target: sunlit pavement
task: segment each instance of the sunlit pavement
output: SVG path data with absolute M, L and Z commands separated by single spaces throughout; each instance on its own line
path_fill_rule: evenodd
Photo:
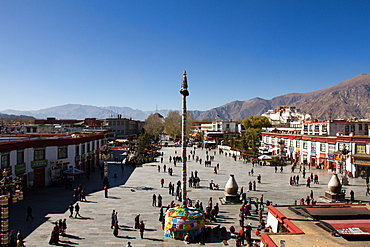
M 125 246 L 130 241 L 133 246 L 184 246 L 184 242 L 163 237 L 163 232 L 159 218 L 159 208 L 152 206 L 152 194 L 161 194 L 164 206 L 176 199 L 168 193 L 168 182 L 175 183 L 181 179 L 182 163 L 178 163 L 176 167 L 169 160 L 169 156 L 181 155 L 181 148 L 167 147 L 161 150 L 164 154 L 162 164 L 159 156 L 156 162 L 145 164 L 141 167 L 134 168 L 126 167 L 123 175 L 119 165 L 110 160 L 109 171 L 110 188 L 108 193 L 109 197 L 105 198 L 102 190 L 100 172 L 96 171 L 88 181 L 84 176 L 74 183 L 74 187 L 81 183 L 88 193 L 86 202 L 80 202 L 81 209 L 80 213 L 83 218 L 69 218 L 68 204 L 72 201 L 72 192 L 59 187 L 38 189 L 25 195 L 26 200 L 10 205 L 10 229 L 22 230 L 26 236 L 25 241 L 25 246 L 48 246 L 53 224 L 56 220 L 67 218 L 68 228 L 66 237 L 60 237 L 60 246 Z M 203 160 L 202 165 L 191 159 L 187 162 L 188 174 L 196 169 L 201 179 L 200 188 L 188 188 L 188 197 L 194 201 L 198 199 L 206 206 L 210 196 L 215 204 L 223 194 L 223 188 L 229 178 L 229 174 L 234 174 L 239 187 L 243 186 L 248 197 L 259 197 L 264 194 L 264 201 L 269 200 L 276 204 L 293 204 L 297 200 L 304 198 L 313 190 L 314 196 L 318 203 L 325 203 L 320 198 L 327 189 L 327 183 L 332 176 L 331 172 L 314 169 L 308 170 L 307 175 L 311 173 L 319 175 L 320 184 L 312 184 L 310 189 L 305 186 L 305 180 L 300 176 L 300 186 L 289 186 L 289 178 L 293 175 L 289 167 L 285 167 L 283 173 L 275 173 L 274 167 L 266 166 L 254 166 L 254 176 L 248 175 L 252 167 L 250 163 L 245 164 L 240 160 L 235 161 L 229 156 L 216 154 L 211 167 L 204 167 L 205 150 L 197 149 L 196 154 Z M 232 225 L 239 231 L 238 213 L 240 205 L 220 205 L 220 216 L 217 223 L 212 223 L 213 226 L 219 224 L 228 228 Z M 344 186 L 349 197 L 349 190 L 355 191 L 355 199 L 359 201 L 368 202 L 368 197 L 365 196 L 365 182 L 363 178 L 350 179 L 350 186 Z M 144 239 L 140 239 L 140 233 L 133 228 L 135 214 L 140 214 L 146 225 Z M 110 227 L 112 210 L 118 211 L 118 218 L 120 227 L 118 237 L 113 237 L 113 231 Z M 249 181 L 255 181 L 259 173 L 263 179 L 261 184 L 257 183 L 256 191 L 247 191 Z M 26 221 L 26 208 L 29 203 L 32 207 L 35 220 Z M 206 246 L 224 246 L 218 238 L 213 238 L 213 243 L 206 243 Z M 220 186 L 220 190 L 209 190 L 209 183 L 210 179 Z M 163 164 L 174 169 L 173 177 L 163 171 Z M 245 225 L 251 221 L 253 228 L 258 225 L 255 216 L 245 221 Z M 214 174 L 213 168 L 217 163 L 221 164 L 218 174 Z M 165 187 L 161 189 L 160 182 L 161 177 L 165 179 Z M 235 239 L 228 239 L 229 245 L 235 245 Z M 160 172 L 156 171 L 158 165 L 162 166 Z M 208 155 L 215 155 L 213 149 Z M 113 177 L 115 172 L 118 176 L 115 180 Z M 190 154 L 191 147 L 186 152 Z M 296 169 L 295 175 L 299 174 Z

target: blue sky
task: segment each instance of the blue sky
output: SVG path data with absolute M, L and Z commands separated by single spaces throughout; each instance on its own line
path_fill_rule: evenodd
M 187 99 L 189 110 L 207 110 L 237 100 L 247 100 L 257 97 L 268 99 L 284 94 L 295 92 L 302 93 L 318 90 L 334 85 L 362 73 L 370 73 L 370 1 L 341 0 L 277 1 L 232 1 L 203 0 L 187 1 L 151 1 L 147 0 L 93 1 L 31 1 L 1 0 L 0 5 L 0 82 L 1 88 L 0 109 L 35 110 L 66 104 L 79 104 L 101 106 L 125 106 L 142 110 L 168 109 L 179 110 L 182 104 L 180 90 L 183 70 L 187 70 L 190 95 Z

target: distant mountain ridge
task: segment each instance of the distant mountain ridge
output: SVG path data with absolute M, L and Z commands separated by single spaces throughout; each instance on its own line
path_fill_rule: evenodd
M 260 115 L 270 109 L 280 106 L 294 106 L 304 112 L 311 113 L 313 117 L 322 120 L 328 119 L 331 111 L 332 119 L 346 119 L 351 118 L 366 119 L 370 118 L 370 110 L 369 106 L 370 100 L 370 74 L 363 73 L 333 86 L 317 91 L 306 93 L 292 93 L 275 97 L 270 100 L 256 98 L 245 101 L 234 101 L 219 107 L 206 111 L 200 113 L 199 116 L 193 116 L 200 119 L 214 118 L 218 115 L 225 119 L 244 119 L 250 116 L 255 116 Z
M 117 117 L 118 113 L 122 115 L 122 117 L 131 118 L 135 120 L 145 120 L 150 114 L 155 112 L 146 111 L 142 111 L 137 109 L 133 109 L 129 107 L 119 107 L 115 106 L 101 107 L 88 105 L 72 104 L 68 104 L 64 105 L 58 106 L 32 111 L 24 111 L 12 110 L 10 109 L 2 111 L 2 113 L 16 115 L 23 115 L 32 116 L 39 119 L 45 119 L 49 117 L 54 117 L 58 119 L 79 119 L 92 118 L 103 119 L 111 117 Z M 159 113 L 165 116 L 171 110 L 160 110 Z
M 270 109 L 280 106 L 294 106 L 304 112 L 311 113 L 313 117 L 322 120 L 328 119 L 331 111 L 333 119 L 341 118 L 345 119 L 353 117 L 363 119 L 370 118 L 370 108 L 368 107 L 370 102 L 370 74 L 361 74 L 331 87 L 316 91 L 307 93 L 291 93 L 275 97 L 270 100 L 259 98 L 255 98 L 245 101 L 234 101 L 218 107 L 205 111 L 188 111 L 197 119 L 201 119 L 214 118 L 218 115 L 221 119 L 236 120 L 241 120 L 253 116 L 258 116 Z M 143 111 L 126 107 L 111 106 L 103 107 L 75 104 L 67 104 L 34 111 L 27 111 L 5 110 L 1 113 L 16 115 L 25 115 L 40 118 L 54 117 L 60 119 L 78 119 L 91 118 L 104 119 L 110 117 L 115 117 L 120 114 L 124 117 L 136 120 L 144 120 L 155 111 Z M 170 110 L 158 110 L 161 115 L 166 116 Z

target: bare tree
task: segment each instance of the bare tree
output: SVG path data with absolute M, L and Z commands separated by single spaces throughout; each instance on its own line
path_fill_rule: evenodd
M 174 139 L 181 136 L 181 130 L 182 132 L 181 123 L 181 117 L 178 111 L 170 111 L 165 119 L 164 128 L 165 133 L 169 135 Z
M 163 118 L 157 113 L 156 113 L 148 116 L 149 117 L 145 120 L 145 124 L 144 126 L 145 132 L 149 134 L 151 138 L 155 139 L 156 141 L 163 130 L 164 122 Z

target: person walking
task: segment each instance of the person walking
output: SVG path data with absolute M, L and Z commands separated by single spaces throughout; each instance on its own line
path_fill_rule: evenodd
M 74 205 L 75 213 L 75 218 L 77 218 L 77 216 L 82 217 L 79 212 L 80 208 L 79 204 L 77 202 L 75 206 Z
M 157 195 L 153 194 L 152 199 L 152 206 L 155 207 L 156 207 L 156 196 Z
M 114 223 L 114 227 L 113 234 L 116 238 L 118 236 L 118 232 L 119 226 L 118 228 L 118 223 Z
M 134 228 L 137 229 L 139 229 L 140 219 L 140 214 L 137 214 L 135 217 L 135 224 Z
M 162 189 L 164 186 L 164 181 L 165 183 L 164 178 L 161 178 L 160 182 L 161 184 Z
M 113 210 L 111 217 L 111 229 L 113 229 L 115 222 L 115 210 Z
M 240 227 L 244 227 L 244 212 L 240 212 L 239 215 L 239 223 Z
M 350 199 L 353 203 L 355 201 L 354 194 L 355 194 L 353 190 L 351 190 L 350 193 Z
M 67 227 L 66 219 L 64 219 L 62 223 L 62 235 L 65 236 L 66 235 L 66 231 Z
M 365 195 L 368 196 L 370 193 L 370 189 L 368 183 L 366 186 L 366 191 Z
M 27 208 L 27 214 L 26 221 L 30 220 L 29 219 L 30 216 L 33 221 L 34 218 L 32 214 L 32 209 L 30 205 L 28 205 Z
M 69 214 L 70 219 L 72 216 L 73 218 L 73 213 L 74 207 L 72 203 L 69 205 L 70 216 Z
M 159 193 L 158 196 L 158 207 L 162 207 L 162 197 Z
M 108 189 L 107 185 L 104 186 L 105 198 L 108 198 Z
M 143 221 L 141 221 L 139 225 L 140 235 L 141 239 L 143 239 L 144 232 L 145 228 L 145 225 Z
M 17 247 L 22 247 L 24 246 L 23 235 L 22 237 L 22 232 L 20 229 L 17 233 L 16 237 L 16 241 Z

